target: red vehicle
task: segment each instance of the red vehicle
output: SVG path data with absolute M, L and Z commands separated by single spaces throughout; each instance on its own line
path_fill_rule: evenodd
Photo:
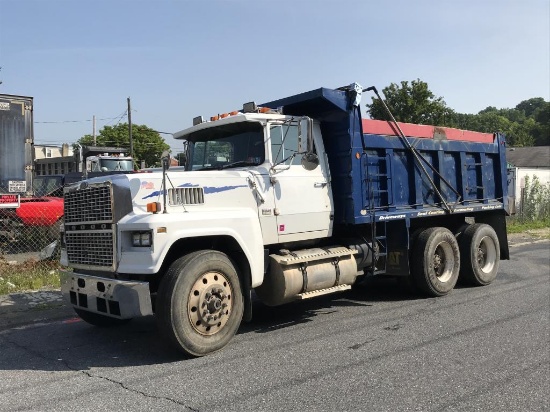
M 45 176 L 36 179 L 33 188 L 37 196 L 33 197 L 21 197 L 19 207 L 13 208 L 4 208 L 0 209 L 0 236 L 13 240 L 20 239 L 24 231 L 32 231 L 42 227 L 41 234 L 47 237 L 43 240 L 51 241 L 58 238 L 60 226 L 62 222 L 64 205 L 62 194 L 62 188 L 63 176 Z

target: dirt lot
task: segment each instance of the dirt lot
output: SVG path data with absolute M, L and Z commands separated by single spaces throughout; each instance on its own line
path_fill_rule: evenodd
M 510 245 L 513 246 L 520 243 L 527 243 L 539 240 L 546 239 L 550 239 L 550 227 L 540 229 L 534 229 L 519 233 L 508 234 L 508 240 Z

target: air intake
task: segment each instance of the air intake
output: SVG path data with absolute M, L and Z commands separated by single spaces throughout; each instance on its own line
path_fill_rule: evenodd
M 183 205 L 202 204 L 204 203 L 204 191 L 202 187 L 193 187 L 189 188 L 185 187 L 186 188 L 173 188 L 168 190 L 168 201 L 171 206 Z

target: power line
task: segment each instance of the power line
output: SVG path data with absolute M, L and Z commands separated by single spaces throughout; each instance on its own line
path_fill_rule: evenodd
M 53 121 L 34 121 L 35 124 L 53 124 L 72 123 L 80 123 L 91 122 L 94 120 L 92 119 L 88 119 L 86 120 L 73 120 Z M 117 117 L 113 117 L 111 118 L 107 118 L 95 119 L 98 120 L 111 120 L 119 118 Z
M 112 120 L 118 119 L 116 123 L 113 127 L 117 126 L 121 121 L 124 116 L 126 116 L 127 112 L 127 110 L 124 110 L 124 112 L 118 116 L 111 119 Z M 108 125 L 110 123 L 114 123 L 114 121 L 110 122 L 108 122 L 104 124 L 104 126 Z

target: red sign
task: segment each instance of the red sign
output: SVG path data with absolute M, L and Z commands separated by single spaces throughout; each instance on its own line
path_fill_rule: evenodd
M 20 206 L 20 197 L 19 195 L 11 194 L 0 194 L 0 208 L 16 208 Z

